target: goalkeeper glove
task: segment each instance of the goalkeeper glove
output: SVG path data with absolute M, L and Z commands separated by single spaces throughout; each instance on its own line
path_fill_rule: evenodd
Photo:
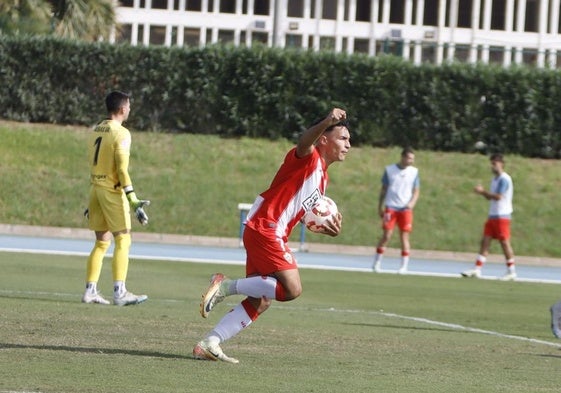
M 125 193 L 131 207 L 134 211 L 137 219 L 142 225 L 146 225 L 148 222 L 148 217 L 144 210 L 144 206 L 150 206 L 150 200 L 142 200 L 138 199 L 131 185 L 127 187 L 125 187 Z

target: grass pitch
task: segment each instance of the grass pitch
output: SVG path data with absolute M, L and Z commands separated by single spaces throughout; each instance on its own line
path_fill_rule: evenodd
M 270 310 L 241 334 L 223 345 L 225 352 L 241 360 L 239 365 L 192 360 L 191 348 L 239 298 L 230 297 L 205 320 L 198 313 L 198 302 L 210 275 L 218 269 L 235 278 L 243 274 L 243 267 L 140 260 L 131 260 L 128 283 L 129 290 L 150 295 L 147 303 L 125 308 L 80 304 L 86 265 L 84 257 L 0 253 L 0 392 L 298 392 L 559 392 L 559 370 L 561 366 L 561 342 L 550 335 L 548 307 L 560 296 L 557 285 L 371 274 L 353 272 L 301 270 L 304 292 L 295 302 L 274 303 Z M 111 294 L 110 260 L 106 260 L 99 287 L 107 295 Z

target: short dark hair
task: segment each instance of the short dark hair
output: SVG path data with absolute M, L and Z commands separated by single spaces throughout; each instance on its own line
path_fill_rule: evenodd
M 108 113 L 113 113 L 117 112 L 120 108 L 124 106 L 127 101 L 130 100 L 130 94 L 124 93 L 125 92 L 115 90 L 111 92 L 106 96 L 105 101 L 106 106 Z
M 504 159 L 502 154 L 500 153 L 493 153 L 490 157 L 490 161 L 496 161 L 504 163 Z
M 350 127 L 349 122 L 346 118 L 327 128 L 324 132 L 328 132 L 333 130 L 334 128 L 339 127 L 344 127 L 348 129 L 350 132 Z
M 403 148 L 401 153 L 401 157 L 404 157 L 409 154 L 415 154 L 413 149 L 410 147 L 408 146 Z
M 344 127 L 348 129 L 350 132 L 350 125 L 348 119 L 347 120 L 346 118 L 341 120 L 337 123 L 330 126 L 324 130 L 324 132 L 328 132 L 333 130 L 334 128 L 339 127 Z M 309 128 L 313 127 L 321 122 L 326 118 L 324 117 L 316 119 L 312 124 L 311 124 Z

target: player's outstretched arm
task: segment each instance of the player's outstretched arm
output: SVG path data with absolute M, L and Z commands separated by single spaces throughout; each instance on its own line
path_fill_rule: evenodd
M 299 139 L 296 152 L 298 157 L 303 157 L 312 154 L 313 146 L 317 140 L 327 128 L 338 123 L 346 118 L 346 113 L 343 109 L 337 108 L 333 108 L 325 118 L 318 123 L 312 126 L 302 133 Z

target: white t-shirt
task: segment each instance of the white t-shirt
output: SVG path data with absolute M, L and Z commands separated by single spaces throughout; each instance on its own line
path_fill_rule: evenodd
M 501 194 L 501 199 L 497 200 L 491 200 L 489 210 L 489 218 L 510 218 L 513 211 L 512 198 L 513 200 L 513 183 L 511 178 L 505 171 L 502 174 L 493 178 L 491 182 L 490 193 Z
M 393 164 L 386 167 L 382 180 L 382 184 L 387 187 L 387 190 L 384 202 L 386 207 L 398 210 L 404 209 L 411 200 L 413 196 L 413 191 L 420 187 L 420 180 L 417 167 L 409 166 L 402 168 L 397 164 Z

